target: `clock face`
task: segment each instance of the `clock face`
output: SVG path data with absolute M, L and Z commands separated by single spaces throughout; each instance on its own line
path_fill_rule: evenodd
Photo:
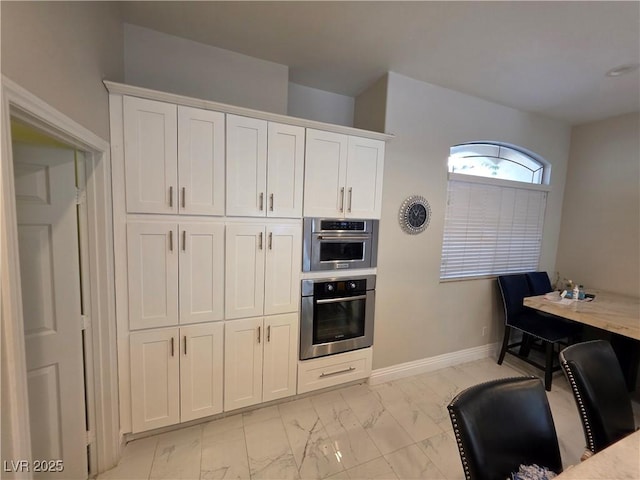
M 428 225 L 431 213 L 429 204 L 425 198 L 421 196 L 416 195 L 408 198 L 404 201 L 400 209 L 399 216 L 400 225 L 405 232 L 411 234 L 418 234 L 425 230 Z

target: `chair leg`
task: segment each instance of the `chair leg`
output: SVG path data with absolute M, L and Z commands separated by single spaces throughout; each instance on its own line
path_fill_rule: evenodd
M 504 336 L 502 345 L 501 349 L 497 363 L 500 365 L 502 364 L 504 359 L 509 342 L 510 337 L 511 327 L 507 325 L 505 325 Z
M 546 356 L 545 369 L 545 388 L 547 391 L 551 391 L 552 377 L 553 369 L 554 351 L 555 351 L 553 342 L 546 342 L 546 353 L 545 358 Z
M 528 334 L 523 332 L 522 341 L 519 351 L 519 354 L 523 357 L 528 357 L 531 349 L 531 346 L 534 341 L 533 337 L 532 336 Z

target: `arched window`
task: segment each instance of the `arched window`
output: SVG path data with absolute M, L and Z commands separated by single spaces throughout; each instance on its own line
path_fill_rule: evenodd
M 448 190 L 440 274 L 441 280 L 474 278 L 538 270 L 548 187 L 550 172 L 549 164 L 538 156 L 521 148 L 496 142 L 474 142 L 451 146 L 448 162 Z
M 542 184 L 545 165 L 533 156 L 510 146 L 494 143 L 474 143 L 459 144 L 450 148 L 450 154 L 448 164 L 448 172 L 482 177 L 503 179 L 535 184 Z

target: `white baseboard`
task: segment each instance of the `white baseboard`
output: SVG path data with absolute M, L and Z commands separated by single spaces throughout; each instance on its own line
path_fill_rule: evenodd
M 494 343 L 481 346 L 444 354 L 428 358 L 421 359 L 374 370 L 369 378 L 369 384 L 374 385 L 406 377 L 438 370 L 447 367 L 485 358 L 492 356 L 495 358 L 501 343 Z

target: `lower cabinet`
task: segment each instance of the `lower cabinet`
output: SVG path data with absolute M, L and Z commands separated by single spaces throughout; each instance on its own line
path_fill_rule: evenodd
M 298 347 L 298 312 L 285 314 L 234 320 L 225 322 L 225 343 L 224 410 L 228 411 L 264 402 L 295 395 L 296 391 Z
M 132 399 L 132 432 L 135 433 L 213 415 L 223 411 L 223 356 L 224 322 L 213 322 L 203 324 L 136 332 L 130 334 L 131 395 Z
M 298 371 L 298 386 L 297 393 L 300 394 L 369 377 L 372 370 L 372 348 L 370 347 L 349 352 L 332 355 L 308 360 L 300 361 Z

